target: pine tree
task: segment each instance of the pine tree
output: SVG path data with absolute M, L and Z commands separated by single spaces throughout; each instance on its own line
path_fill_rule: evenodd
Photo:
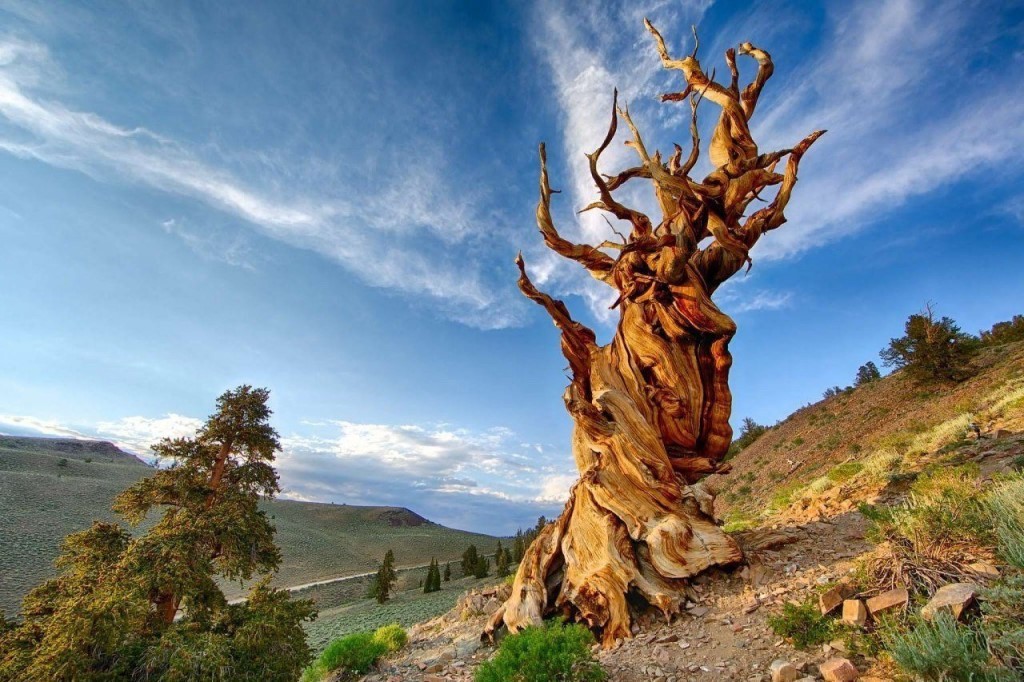
M 854 384 L 856 386 L 861 386 L 877 380 L 881 378 L 881 374 L 876 365 L 871 361 L 869 361 L 858 368 Z
M 970 360 L 978 348 L 978 340 L 962 331 L 950 317 L 936 319 L 930 303 L 921 314 L 911 315 L 905 325 L 905 333 L 903 337 L 891 339 L 889 346 L 881 351 L 880 355 L 885 365 L 905 370 L 909 376 L 919 381 L 933 381 L 940 380 L 959 381 L 965 379 L 972 370 Z
M 386 554 L 378 570 L 371 588 L 370 595 L 376 599 L 378 603 L 382 604 L 389 600 L 397 576 L 394 566 L 394 556 L 393 551 L 389 549 Z
M 269 424 L 268 391 L 244 386 L 219 396 L 216 411 L 194 437 L 163 440 L 152 449 L 171 464 L 118 494 L 113 507 L 129 524 L 138 525 L 153 511 L 162 511 L 160 519 L 147 531 L 134 538 L 117 524 L 96 522 L 89 529 L 67 536 L 57 563 L 62 575 L 33 589 L 23 601 L 21 625 L 5 631 L 0 639 L 0 679 L 223 679 L 223 669 L 230 669 L 234 679 L 294 679 L 311 656 L 300 624 L 314 615 L 311 601 L 291 601 L 287 592 L 269 588 L 269 575 L 280 564 L 280 552 L 273 540 L 274 528 L 257 503 L 278 493 L 278 477 L 271 463 L 280 447 L 277 434 Z M 265 574 L 242 604 L 228 604 L 217 581 L 248 581 L 257 574 Z
M 439 565 L 436 558 L 432 558 L 423 587 L 424 593 L 429 593 L 439 591 L 441 588 L 441 581 Z
M 463 576 L 471 576 L 475 574 L 478 561 L 478 552 L 476 546 L 471 544 L 463 554 L 461 564 Z
M 522 561 L 526 548 L 523 531 L 518 529 L 515 536 L 513 546 L 513 563 L 518 564 Z
M 507 577 L 509 573 L 509 561 L 508 556 L 500 541 L 498 541 L 495 557 L 495 565 L 497 577 L 502 578 Z
M 451 569 L 450 562 L 448 562 L 445 569 L 444 574 L 444 581 L 447 582 L 451 580 Z
M 473 576 L 478 579 L 488 577 L 490 568 L 490 560 L 481 554 L 477 559 L 473 572 Z

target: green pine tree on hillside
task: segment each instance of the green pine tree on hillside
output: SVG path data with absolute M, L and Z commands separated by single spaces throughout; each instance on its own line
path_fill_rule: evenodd
M 61 575 L 34 588 L 24 599 L 19 622 L 0 626 L 0 680 L 265 680 L 294 680 L 311 657 L 301 623 L 314 617 L 312 602 L 290 600 L 288 592 L 269 588 L 270 576 L 282 559 L 273 537 L 275 529 L 257 503 L 279 492 L 277 473 L 271 464 L 280 447 L 276 431 L 269 425 L 268 390 L 243 386 L 219 396 L 216 411 L 194 437 L 163 440 L 153 448 L 161 459 L 172 463 L 120 493 L 112 508 L 133 527 L 155 512 L 160 517 L 149 530 L 134 537 L 118 524 L 95 522 L 89 529 L 67 536 L 57 563 Z M 264 573 L 244 603 L 228 604 L 217 580 L 247 580 Z

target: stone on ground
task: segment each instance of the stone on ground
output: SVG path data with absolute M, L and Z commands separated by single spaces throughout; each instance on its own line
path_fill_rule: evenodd
M 867 608 L 872 616 L 876 616 L 877 614 L 905 607 L 909 601 L 909 594 L 907 590 L 903 588 L 897 588 L 878 595 L 867 600 Z
M 822 615 L 826 615 L 832 612 L 841 606 L 846 598 L 851 595 L 851 587 L 845 584 L 839 584 L 823 592 L 819 596 L 819 607 Z
M 848 599 L 843 602 L 842 621 L 848 624 L 859 626 L 864 626 L 867 621 L 868 613 L 864 602 L 858 599 Z
M 970 583 L 951 583 L 943 586 L 936 592 L 928 603 L 921 609 L 921 617 L 928 621 L 932 620 L 939 611 L 944 610 L 951 612 L 954 618 L 959 620 L 964 612 L 974 601 L 978 590 L 978 586 Z
M 798 670 L 792 664 L 785 660 L 777 659 L 771 663 L 770 668 L 772 682 L 795 682 L 799 676 Z
M 827 660 L 819 666 L 819 670 L 825 682 L 853 682 L 857 680 L 859 676 L 858 671 L 848 659 L 838 657 Z

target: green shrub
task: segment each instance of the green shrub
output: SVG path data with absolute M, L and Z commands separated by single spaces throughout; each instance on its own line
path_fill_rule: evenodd
M 747 496 L 752 492 L 751 486 L 747 485 L 742 485 L 737 490 L 738 495 Z
M 801 437 L 796 437 L 798 438 L 793 439 L 792 444 L 795 446 L 800 446 L 804 444 L 805 440 Z
M 834 482 L 839 483 L 845 482 L 857 474 L 863 469 L 863 465 L 859 462 L 847 462 L 832 468 L 826 475 L 828 479 Z
M 920 621 L 907 631 L 891 624 L 879 630 L 883 643 L 898 666 L 911 677 L 929 682 L 994 682 L 1015 679 L 1008 670 L 997 668 L 990 664 L 984 635 L 972 627 L 958 624 L 949 613 L 939 613 L 931 623 Z
M 556 622 L 539 627 L 529 627 L 516 634 L 507 636 L 502 642 L 496 655 L 477 669 L 474 678 L 475 682 L 599 682 L 606 679 L 604 671 L 592 656 L 591 647 L 594 642 L 593 634 L 584 626 L 577 624 L 568 625 Z
M 979 543 L 990 545 L 994 543 L 992 524 L 982 498 L 982 494 L 977 481 L 977 465 L 965 465 L 956 467 L 938 467 L 927 470 L 920 475 L 911 488 L 910 498 L 905 504 L 886 508 L 872 508 L 864 505 L 862 511 L 873 523 L 868 536 L 877 541 L 898 538 L 908 541 L 916 553 L 934 554 L 936 547 L 961 543 L 972 545 Z
M 802 487 L 798 482 L 793 482 L 776 490 L 773 496 L 769 502 L 769 509 L 772 511 L 779 511 L 787 508 L 792 504 L 795 494 Z
M 801 494 L 803 497 L 814 498 L 820 495 L 833 486 L 832 480 L 827 477 L 820 477 L 810 482 Z
M 983 591 L 981 595 L 982 608 L 985 616 L 982 622 L 982 628 L 987 640 L 989 650 L 1000 663 L 1018 673 L 1024 680 L 1024 575 L 1018 574 L 1002 578 L 991 587 Z
M 756 521 L 746 513 L 741 510 L 731 510 L 725 515 L 723 529 L 726 532 L 737 532 L 749 529 L 756 525 Z
M 349 635 L 331 642 L 319 657 L 318 661 L 305 672 L 303 678 L 304 682 L 316 682 L 329 673 L 338 670 L 353 674 L 366 673 L 383 656 L 389 652 L 388 646 L 385 642 L 376 640 L 374 633 L 362 632 Z
M 996 484 L 984 498 L 998 541 L 998 551 L 1006 561 L 1020 569 L 1024 569 L 1024 477 L 1018 474 Z
M 828 642 L 835 638 L 838 630 L 836 622 L 820 613 L 819 607 L 814 599 L 810 599 L 801 604 L 784 603 L 782 613 L 768 617 L 768 624 L 776 634 L 792 641 L 794 647 L 798 649 L 805 649 Z
M 893 474 L 898 473 L 904 457 L 896 449 L 891 448 L 883 448 L 876 451 L 863 461 L 863 470 L 866 476 L 871 479 L 883 481 L 889 479 Z
M 374 641 L 385 645 L 388 653 L 394 652 L 404 647 L 408 640 L 408 634 L 398 623 L 387 625 L 377 629 L 373 635 Z

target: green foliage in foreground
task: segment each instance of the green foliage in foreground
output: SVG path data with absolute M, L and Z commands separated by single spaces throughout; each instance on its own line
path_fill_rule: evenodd
M 902 671 L 910 677 L 928 682 L 996 682 L 1024 679 L 1024 506 L 1024 478 L 1018 474 L 1000 479 L 987 489 L 977 482 L 977 466 L 928 469 L 914 484 L 910 502 L 895 508 L 863 508 L 873 525 L 871 533 L 875 538 L 903 544 L 905 556 L 912 565 L 931 555 L 951 556 L 957 544 L 975 542 L 995 549 L 1008 563 L 1001 578 L 980 594 L 983 616 L 961 624 L 943 611 L 931 623 L 915 618 L 908 623 L 889 621 L 877 629 L 879 639 Z
M 592 632 L 580 624 L 567 625 L 555 622 L 539 627 L 530 627 L 503 639 L 496 655 L 477 669 L 474 678 L 475 682 L 599 682 L 606 679 L 605 672 L 593 658 L 591 650 L 594 640 Z
M 984 635 L 977 628 L 957 623 L 949 613 L 938 613 L 932 622 L 920 622 L 908 630 L 896 627 L 885 628 L 880 632 L 883 643 L 894 660 L 904 672 L 926 682 L 1009 682 L 1018 678 L 1011 671 L 991 665 Z
M 795 648 L 802 650 L 831 641 L 836 637 L 838 625 L 835 621 L 821 614 L 815 599 L 810 599 L 800 604 L 784 603 L 782 613 L 768 617 L 768 624 L 776 634 L 790 640 Z
M 335 640 L 329 644 L 314 664 L 305 669 L 302 676 L 302 682 L 318 682 L 337 670 L 345 676 L 355 676 L 369 671 L 381 657 L 398 650 L 406 644 L 408 638 L 406 632 L 396 623 L 379 628 L 376 632 L 359 632 Z
M 259 498 L 278 492 L 277 475 L 271 464 L 279 447 L 277 435 L 269 423 L 268 390 L 242 386 L 219 397 L 216 411 L 193 438 L 165 439 L 153 449 L 174 463 L 121 492 L 113 509 L 134 526 L 154 511 L 161 517 L 147 532 L 134 537 L 116 523 L 95 522 L 90 529 L 67 536 L 58 563 L 61 577 L 42 583 L 25 597 L 17 624 L 5 622 L 0 629 L 0 680 L 65 680 L 86 681 L 138 679 L 166 682 L 181 680 L 293 680 L 311 657 L 301 624 L 314 616 L 311 602 L 292 601 L 287 593 L 269 588 L 269 577 L 256 583 L 246 603 L 229 605 L 215 579 L 244 580 L 275 570 L 281 557 L 273 538 L 274 528 L 258 506 Z

